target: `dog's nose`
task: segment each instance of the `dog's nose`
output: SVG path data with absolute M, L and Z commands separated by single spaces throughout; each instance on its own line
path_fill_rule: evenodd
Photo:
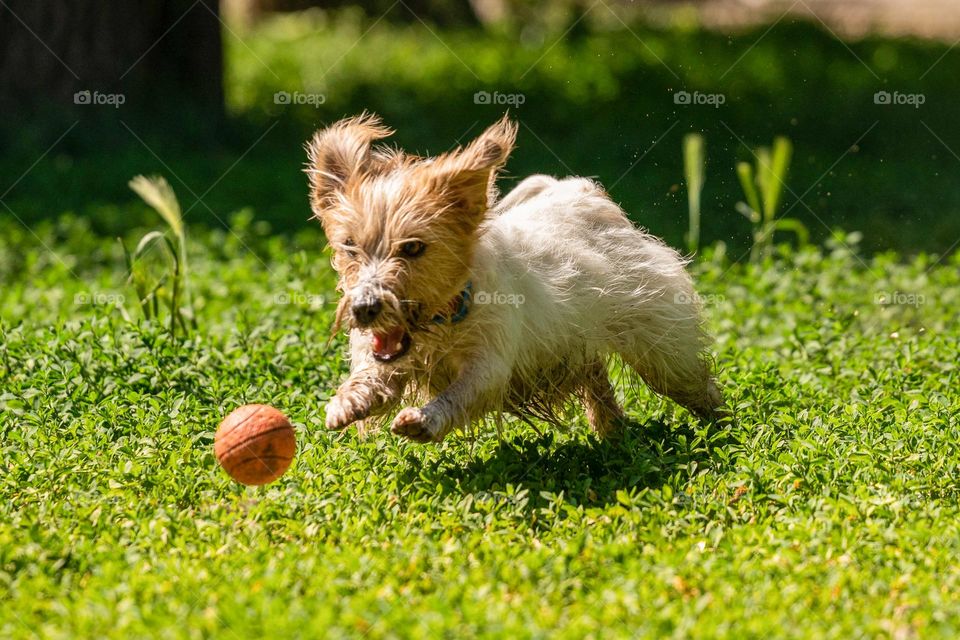
M 351 310 L 355 320 L 360 326 L 364 326 L 368 325 L 374 321 L 382 309 L 382 304 L 379 299 L 371 298 L 365 298 L 358 301 L 352 305 Z

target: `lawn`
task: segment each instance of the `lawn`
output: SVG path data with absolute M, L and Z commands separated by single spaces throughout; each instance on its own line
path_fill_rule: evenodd
M 960 509 L 956 480 L 960 451 L 956 310 L 960 301 L 960 258 L 859 256 L 856 235 L 839 236 L 822 249 L 782 250 L 765 264 L 738 263 L 709 250 L 693 266 L 714 334 L 720 379 L 738 416 L 735 427 L 702 428 L 683 410 L 640 389 L 625 396 L 632 424 L 622 443 L 596 442 L 579 413 L 561 430 L 515 423 L 425 447 L 381 433 L 365 438 L 323 430 L 323 405 L 345 371 L 342 337 L 329 342 L 334 280 L 319 228 L 275 236 L 266 223 L 238 213 L 227 230 L 191 228 L 192 289 L 199 329 L 174 340 L 161 324 L 140 320 L 117 241 L 90 232 L 88 220 L 68 215 L 35 224 L 33 233 L 8 220 L 0 230 L 0 525 L 0 637 L 255 637 L 687 637 L 955 637 L 960 631 Z M 299 450 L 292 469 L 273 485 L 249 490 L 234 483 L 215 465 L 212 435 L 221 416 L 246 402 L 268 402 L 286 411 L 296 426 Z

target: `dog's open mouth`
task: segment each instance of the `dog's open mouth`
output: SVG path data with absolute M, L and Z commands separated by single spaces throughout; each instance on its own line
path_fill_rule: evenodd
M 372 344 L 374 357 L 379 361 L 384 362 L 388 362 L 393 361 L 403 356 L 409 349 L 411 345 L 411 339 L 409 335 L 403 327 L 398 326 L 390 329 L 384 332 L 374 331 Z

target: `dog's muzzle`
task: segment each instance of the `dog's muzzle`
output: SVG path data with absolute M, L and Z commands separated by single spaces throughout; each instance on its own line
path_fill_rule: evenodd
M 354 301 L 351 307 L 351 313 L 355 322 L 358 327 L 366 327 L 372 324 L 376 320 L 383 308 L 383 304 L 380 299 L 372 296 L 364 296 Z
M 411 346 L 412 340 L 402 321 L 398 324 L 394 313 L 389 313 L 384 309 L 389 304 L 374 286 L 362 285 L 352 291 L 350 310 L 353 325 L 358 328 L 369 330 L 372 335 L 372 349 L 374 358 L 381 362 L 390 362 L 398 359 L 405 355 Z

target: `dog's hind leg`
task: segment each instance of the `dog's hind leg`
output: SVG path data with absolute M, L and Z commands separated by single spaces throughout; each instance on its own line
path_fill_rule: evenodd
M 698 337 L 694 330 L 688 335 L 667 335 L 653 340 L 635 343 L 629 348 L 621 350 L 620 354 L 625 363 L 635 370 L 654 391 L 671 399 L 689 410 L 701 419 L 711 421 L 728 414 L 720 391 L 713 376 L 710 364 L 701 352 Z
M 607 368 L 603 360 L 598 359 L 585 367 L 578 386 L 578 393 L 584 405 L 588 421 L 599 437 L 604 438 L 618 435 L 622 430 L 624 414 L 616 398 L 614 390 L 609 379 Z

